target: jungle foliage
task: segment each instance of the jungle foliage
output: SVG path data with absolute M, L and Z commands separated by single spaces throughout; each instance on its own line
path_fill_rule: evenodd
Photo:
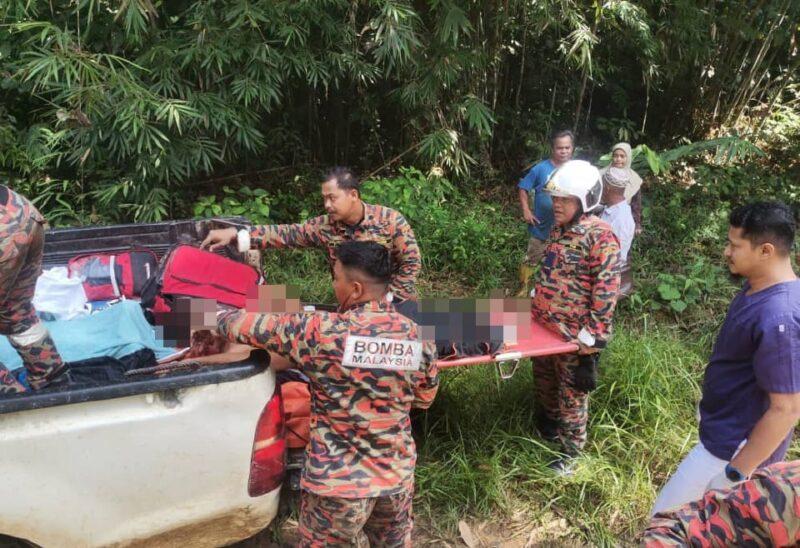
M 67 188 L 69 204 L 84 204 L 85 212 L 72 212 L 73 217 L 97 216 L 109 221 L 158 219 L 193 212 L 179 197 L 214 190 L 221 177 L 243 173 L 247 181 L 258 181 L 264 169 L 345 163 L 365 171 L 397 162 L 442 170 L 456 180 L 469 172 L 485 180 L 514 175 L 546 148 L 545 134 L 555 127 L 574 127 L 584 141 L 626 139 L 663 147 L 682 135 L 694 140 L 742 126 L 766 132 L 766 112 L 797 106 L 791 90 L 799 68 L 796 42 L 800 5 L 790 0 L 690 1 L 562 0 L 478 2 L 465 0 L 364 0 L 356 2 L 345 0 L 5 0 L 0 6 L 0 179 L 37 184 L 37 194 Z

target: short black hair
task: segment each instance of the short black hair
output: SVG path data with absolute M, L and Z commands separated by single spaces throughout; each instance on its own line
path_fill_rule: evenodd
M 796 221 L 792 209 L 783 202 L 773 201 L 771 202 L 757 202 L 740 206 L 731 212 L 729 220 L 731 226 L 735 228 L 741 228 L 744 237 L 750 241 L 752 246 L 767 243 L 772 243 L 781 255 L 789 255 L 794 245 L 796 230 Z
M 323 181 L 324 182 L 335 180 L 339 189 L 346 190 L 356 190 L 358 193 L 360 189 L 360 182 L 352 170 L 346 167 L 338 166 L 327 171 L 324 176 Z
M 335 254 L 343 268 L 359 272 L 376 283 L 388 286 L 391 280 L 392 270 L 391 257 L 387 248 L 379 243 L 370 241 L 346 241 L 337 246 Z
M 550 140 L 551 146 L 554 145 L 556 140 L 564 137 L 568 137 L 571 139 L 571 143 L 574 145 L 575 141 L 575 137 L 574 133 L 570 130 L 566 129 L 561 129 L 563 130 L 559 130 L 552 132 Z

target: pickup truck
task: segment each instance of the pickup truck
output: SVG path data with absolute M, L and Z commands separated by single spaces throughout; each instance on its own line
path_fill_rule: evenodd
M 281 393 L 267 352 L 253 351 L 249 357 L 233 363 L 203 365 L 190 371 L 176 370 L 165 375 L 137 376 L 120 383 L 0 397 L 0 546 L 193 546 L 223 546 L 250 537 L 265 528 L 277 514 L 282 483 L 289 492 L 297 490 L 303 450 L 287 452 Z M 162 257 L 174 244 L 202 240 L 209 228 L 241 219 L 218 219 L 211 221 L 188 221 L 51 230 L 46 237 L 44 267 L 61 266 L 76 255 L 147 247 Z M 440 369 L 495 363 L 502 378 L 512 375 L 521 359 L 576 351 L 576 347 L 534 322 L 519 327 L 515 343 L 505 344 L 502 353 L 463 357 L 439 362 Z M 319 310 L 336 309 L 325 305 L 312 305 Z
M 249 537 L 266 527 L 276 515 L 286 462 L 282 403 L 267 353 L 254 352 L 245 360 L 230 364 L 201 366 L 193 370 L 133 377 L 125 382 L 85 388 L 45 391 L 0 398 L 0 545 L 87 546 L 221 546 Z M 146 246 L 160 255 L 181 239 L 200 239 L 210 226 L 206 221 L 175 222 L 52 230 L 47 234 L 44 267 L 63 265 L 74 255 Z

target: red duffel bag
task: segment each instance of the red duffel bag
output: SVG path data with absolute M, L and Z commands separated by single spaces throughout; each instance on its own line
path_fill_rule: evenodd
M 130 249 L 132 250 L 110 253 L 99 253 L 79 255 L 69 260 L 68 265 L 69 276 L 82 278 L 84 290 L 89 301 L 101 301 L 117 299 L 122 297 L 129 298 L 135 298 L 140 297 L 150 278 L 156 274 L 158 263 L 155 253 L 147 249 Z
M 187 297 L 213 299 L 222 304 L 240 308 L 245 308 L 247 298 L 256 296 L 257 286 L 263 283 L 263 278 L 257 269 L 247 264 L 189 245 L 178 245 L 168 252 L 162 260 L 157 273 L 148 283 L 142 293 L 142 306 L 155 312 L 171 312 L 175 297 Z

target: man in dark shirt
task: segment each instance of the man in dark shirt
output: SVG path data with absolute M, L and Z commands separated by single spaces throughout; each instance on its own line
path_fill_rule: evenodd
M 700 404 L 699 444 L 694 447 L 662 490 L 652 512 L 660 512 L 701 498 L 706 490 L 730 487 L 748 478 L 759 467 L 783 460 L 795 425 L 800 417 L 800 283 L 792 268 L 790 257 L 795 237 L 796 225 L 791 209 L 784 204 L 772 202 L 751 204 L 732 211 L 725 255 L 731 272 L 747 279 L 744 287 L 732 302 L 715 344 L 705 373 Z

